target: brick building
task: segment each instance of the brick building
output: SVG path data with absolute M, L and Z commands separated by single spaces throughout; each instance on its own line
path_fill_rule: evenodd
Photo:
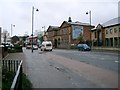
M 55 48 L 71 48 L 71 46 L 73 46 L 79 43 L 83 43 L 78 39 L 80 35 L 80 33 L 83 37 L 83 41 L 90 45 L 91 37 L 91 29 L 95 27 L 93 26 L 89 26 L 91 25 L 87 23 L 77 22 L 79 21 L 75 22 L 72 22 L 71 18 L 69 16 L 69 20 L 67 21 L 63 21 L 63 23 L 59 26 L 61 27 L 49 26 L 49 28 L 47 30 L 48 35 L 47 36 L 48 40 L 52 41 Z
M 32 42 L 33 40 L 33 44 L 37 45 L 38 43 L 38 37 L 36 36 L 32 36 L 34 37 L 30 36 L 26 38 L 26 44 L 31 44 L 32 46 Z
M 49 26 L 46 33 L 47 33 L 47 40 L 52 42 L 54 47 L 56 48 L 57 46 L 57 41 L 59 37 L 59 29 L 61 29 L 57 26 Z

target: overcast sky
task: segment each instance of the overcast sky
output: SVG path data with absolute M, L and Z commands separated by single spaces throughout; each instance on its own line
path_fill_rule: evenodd
M 46 28 L 47 29 L 49 25 L 56 26 L 60 26 L 63 21 L 68 21 L 68 17 L 70 16 L 71 17 L 73 22 L 78 21 L 85 23 L 89 23 L 89 15 L 86 15 L 86 12 L 90 10 L 91 10 L 92 14 L 92 24 L 96 26 L 96 25 L 100 23 L 101 24 L 111 19 L 118 17 L 118 4 L 119 0 L 0 0 L 0 27 L 1 27 L 11 33 L 11 24 L 15 24 L 15 26 L 13 29 L 13 35 L 22 35 L 28 32 L 29 36 L 32 32 L 31 28 L 31 24 L 32 18 L 31 20 L 32 14 L 32 6 L 39 9 L 39 12 L 34 11 L 34 31 L 36 30 L 41 31 L 39 30 L 43 30 L 42 27 L 45 26 Z

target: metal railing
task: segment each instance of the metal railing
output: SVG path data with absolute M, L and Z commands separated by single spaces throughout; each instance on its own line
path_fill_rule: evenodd
M 22 65 L 23 61 L 21 60 L 2 60 L 2 68 L 4 69 L 8 69 L 6 70 L 15 72 L 15 75 L 12 83 L 11 88 L 10 90 L 21 90 L 22 88 Z

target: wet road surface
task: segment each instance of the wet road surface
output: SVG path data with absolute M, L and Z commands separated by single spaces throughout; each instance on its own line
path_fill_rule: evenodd
M 61 55 L 56 55 L 55 52 L 59 52 L 59 50 L 51 52 L 41 52 L 40 50 L 36 50 L 32 53 L 31 54 L 31 50 L 28 50 L 24 49 L 24 52 L 26 60 L 26 72 L 33 85 L 33 88 L 103 88 L 108 87 L 106 88 L 112 87 L 114 87 L 113 88 L 118 86 L 117 83 L 117 73 L 111 72 L 113 71 L 106 70 L 99 68 L 97 68 L 91 65 L 86 64 L 82 62 L 76 61 L 78 60 L 73 60 L 63 57 L 59 56 Z M 110 81 L 109 83 L 109 79 L 113 80 L 111 83 Z M 109 77 L 107 76 L 109 73 Z M 107 79 L 108 81 L 106 81 Z M 92 71 L 93 70 L 95 71 Z

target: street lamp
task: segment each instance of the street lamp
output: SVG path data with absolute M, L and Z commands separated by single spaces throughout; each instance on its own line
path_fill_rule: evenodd
M 42 27 L 44 30 L 45 33 L 45 26 Z
M 11 24 L 11 38 L 12 36 L 12 30 L 14 26 L 15 28 L 15 25 L 13 24 Z
M 40 11 L 38 9 L 34 8 L 34 6 L 32 8 L 32 54 L 33 52 L 33 35 L 34 23 L 34 9 L 37 11 Z
M 90 11 L 85 13 L 88 15 L 89 13 L 90 25 L 90 33 L 91 31 L 91 9 Z M 91 32 L 90 34 L 90 39 L 91 37 Z M 91 44 L 90 45 L 91 47 Z

